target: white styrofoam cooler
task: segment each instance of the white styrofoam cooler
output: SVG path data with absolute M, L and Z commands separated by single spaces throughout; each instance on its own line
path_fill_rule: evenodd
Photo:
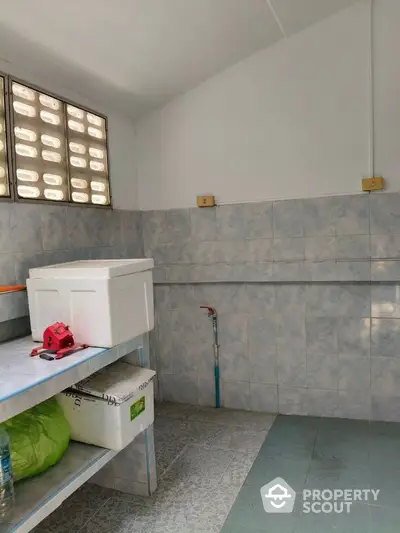
M 118 362 L 103 369 L 56 396 L 70 425 L 72 439 L 78 441 L 103 447 L 118 451 L 127 446 L 140 433 L 149 427 L 154 422 L 154 390 L 153 379 L 156 373 L 152 370 L 143 368 L 123 362 Z
M 70 326 L 76 342 L 102 347 L 111 347 L 136 337 L 154 328 L 154 313 L 152 269 L 154 265 L 153 259 L 122 259 L 120 260 L 85 260 L 31 269 L 27 281 L 27 286 L 30 318 L 33 340 L 41 342 L 45 328 L 57 321 L 62 322 Z

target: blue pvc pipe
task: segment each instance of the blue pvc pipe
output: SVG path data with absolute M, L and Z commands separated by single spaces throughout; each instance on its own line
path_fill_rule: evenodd
M 219 371 L 219 367 L 218 365 L 214 367 L 215 385 L 215 396 L 216 408 L 220 408 L 220 388 Z
M 216 309 L 210 306 L 199 306 L 204 309 L 207 309 L 209 318 L 212 318 L 213 331 L 214 337 L 214 342 L 213 346 L 214 350 L 214 373 L 215 395 L 215 400 L 216 408 L 220 408 L 220 380 L 219 357 L 218 329 L 217 313 Z

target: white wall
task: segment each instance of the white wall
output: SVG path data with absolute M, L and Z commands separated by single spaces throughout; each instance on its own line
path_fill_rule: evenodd
M 400 45 L 400 0 L 375 0 L 374 19 L 374 60 L 375 124 L 375 163 L 376 173 L 384 176 L 388 181 L 391 190 L 400 190 L 400 63 L 399 59 Z
M 138 194 L 138 187 L 136 171 L 136 160 L 133 147 L 135 146 L 134 128 L 132 119 L 123 117 L 120 114 L 104 112 L 108 117 L 109 140 L 110 178 L 113 208 L 118 209 L 139 209 Z
M 356 193 L 360 192 L 360 179 L 370 174 L 369 38 L 370 16 L 369 2 L 364 1 L 356 5 L 244 60 L 136 123 L 135 148 L 139 187 L 139 204 L 141 209 L 155 209 L 191 206 L 195 204 L 195 194 L 213 193 L 221 203 Z M 400 150 L 393 151 L 399 135 L 386 148 L 395 157 L 385 158 L 381 150 L 393 130 L 399 129 L 400 122 L 389 102 L 385 102 L 385 113 L 390 116 L 392 130 L 388 133 L 381 121 L 377 119 L 377 170 L 388 174 L 390 190 L 400 190 L 400 173 L 396 171 Z M 386 36 L 385 45 L 380 43 L 376 52 L 378 62 L 397 57 L 392 37 Z M 399 0 L 378 0 L 377 10 L 394 6 Z M 389 94 L 398 112 L 398 84 Z M 383 70 L 400 73 L 400 66 L 386 65 Z M 390 21 L 392 34 L 399 27 L 400 15 L 396 22 Z M 384 81 L 380 87 L 380 93 L 387 93 L 389 81 Z
M 32 71 L 14 61 L 12 62 L 0 59 L 0 71 L 10 74 L 37 85 L 84 106 L 94 109 L 108 117 L 109 141 L 110 173 L 112 195 L 114 209 L 138 209 L 138 192 L 135 165 L 135 158 L 132 148 L 135 144 L 133 121 L 105 105 L 99 100 L 88 98 L 79 93 L 81 87 L 76 86 L 76 91 L 56 84 L 44 74 L 45 68 L 42 64 L 42 72 Z

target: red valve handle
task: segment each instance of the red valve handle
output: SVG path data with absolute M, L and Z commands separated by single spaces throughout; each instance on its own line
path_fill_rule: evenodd
M 209 316 L 214 315 L 216 315 L 216 311 L 215 308 L 208 306 L 200 306 L 201 309 L 207 309 L 208 311 Z

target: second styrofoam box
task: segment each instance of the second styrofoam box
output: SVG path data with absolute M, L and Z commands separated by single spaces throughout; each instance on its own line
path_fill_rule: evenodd
M 136 366 L 123 362 L 118 362 L 103 369 L 58 395 L 57 398 L 71 427 L 71 438 L 77 441 L 95 445 L 118 451 L 127 446 L 140 433 L 149 427 L 154 422 L 154 394 L 153 379 L 155 375 L 154 371 Z
M 27 285 L 30 317 L 33 341 L 42 341 L 43 331 L 50 325 L 56 322 L 63 322 L 69 326 L 74 335 L 75 342 L 101 347 L 111 347 L 132 339 L 154 328 L 154 314 L 152 269 L 155 262 L 151 259 L 123 259 L 119 260 L 95 260 L 79 261 L 44 267 L 31 269 Z

